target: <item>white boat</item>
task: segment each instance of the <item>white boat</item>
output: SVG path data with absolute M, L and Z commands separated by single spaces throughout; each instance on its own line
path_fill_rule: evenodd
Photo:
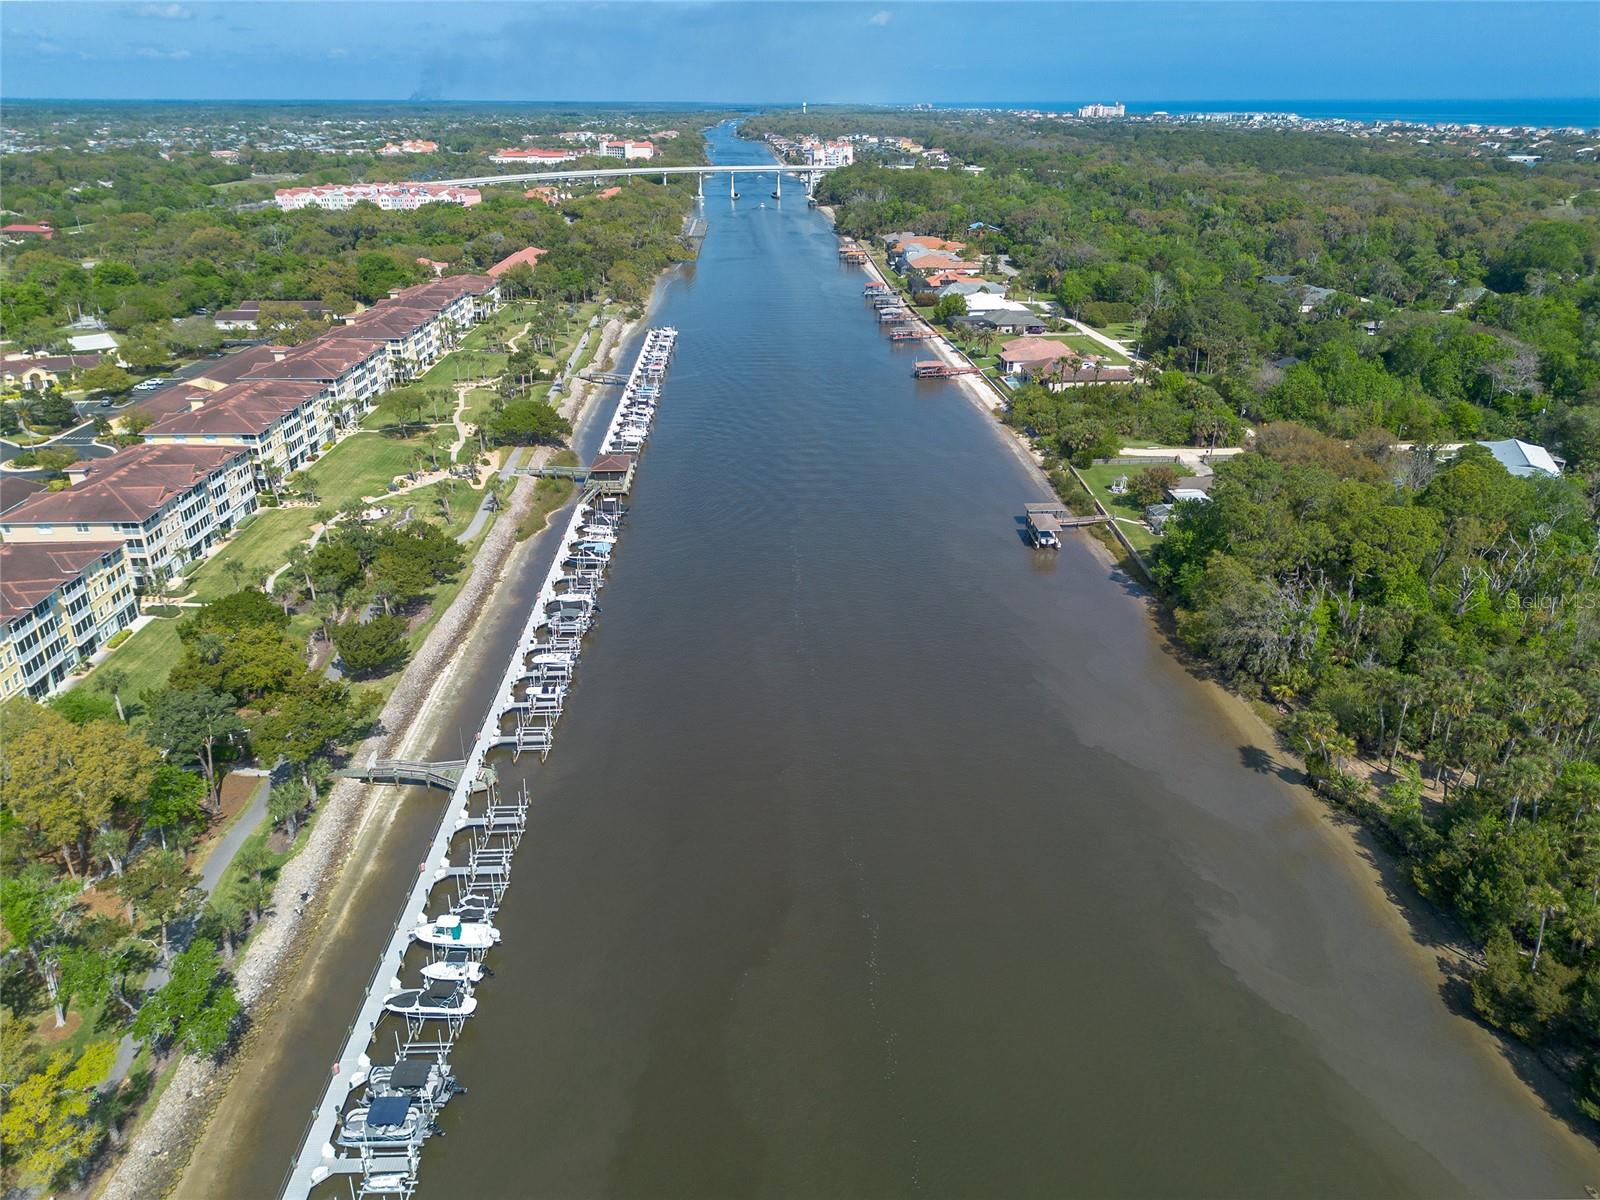
M 385 997 L 384 1007 L 387 1011 L 406 1016 L 422 1018 L 445 1018 L 470 1016 L 475 1010 L 477 1002 L 469 985 L 462 981 L 436 981 L 424 988 L 401 990 Z
M 389 1095 L 403 1095 L 437 1107 L 462 1090 L 446 1067 L 433 1059 L 425 1058 L 401 1058 L 396 1063 L 373 1066 L 367 1080 L 369 1095 L 375 1097 Z
M 414 939 L 428 945 L 469 949 L 487 949 L 500 941 L 500 932 L 490 924 L 463 921 L 462 917 L 452 914 L 438 917 L 431 921 L 420 925 L 413 930 Z
M 464 957 L 451 957 L 440 961 L 429 963 L 421 969 L 422 976 L 431 981 L 450 981 L 474 983 L 481 982 L 488 972 L 481 961 Z
M 373 1099 L 369 1105 L 355 1109 L 344 1118 L 337 1140 L 340 1145 L 351 1147 L 376 1146 L 405 1146 L 419 1141 L 426 1134 L 429 1122 L 423 1110 L 407 1096 L 381 1096 Z
M 475 923 L 487 925 L 488 919 L 498 910 L 498 904 L 490 895 L 479 893 L 470 893 L 452 903 L 451 914 L 470 925 Z

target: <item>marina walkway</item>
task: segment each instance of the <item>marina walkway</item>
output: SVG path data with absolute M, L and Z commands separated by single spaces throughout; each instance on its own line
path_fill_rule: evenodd
M 530 679 L 529 656 L 552 647 L 540 635 L 557 631 L 562 617 L 548 612 L 562 599 L 592 604 L 593 592 L 561 591 L 572 584 L 568 563 L 593 552 L 592 510 L 582 502 L 574 504 L 564 532 L 488 710 L 471 743 L 459 777 L 390 936 L 368 982 L 364 998 L 282 1188 L 282 1195 L 301 1200 L 332 1175 L 364 1176 L 364 1185 L 383 1186 L 384 1193 L 410 1196 L 427 1127 L 421 1126 L 408 1139 L 343 1154 L 335 1149 L 343 1112 L 353 1090 L 365 1082 L 372 1063 L 367 1055 L 414 940 L 414 930 L 441 906 L 431 898 L 435 887 L 446 881 L 470 881 L 468 891 L 477 886 L 482 855 L 493 860 L 492 876 L 501 891 L 509 883 L 510 849 L 476 841 L 452 861 L 453 842 L 459 833 L 495 829 L 495 808 L 474 816 L 470 809 L 487 771 L 486 757 L 500 745 L 548 753 L 555 716 L 524 722 L 534 710 L 531 696 L 518 695 Z M 623 398 L 611 420 L 603 446 L 608 451 L 648 422 L 629 395 L 653 411 L 661 379 L 676 339 L 676 330 L 652 330 L 647 336 Z M 454 1035 L 430 1046 L 429 1053 L 447 1054 Z M 569 671 L 578 651 L 579 629 L 566 658 Z M 501 727 L 508 714 L 515 718 L 518 726 L 508 735 Z M 543 735 L 539 740 L 524 736 L 530 728 Z M 489 914 L 457 920 L 489 920 Z M 458 1033 L 460 1017 L 450 1023 Z M 491 789 L 486 803 L 496 804 Z

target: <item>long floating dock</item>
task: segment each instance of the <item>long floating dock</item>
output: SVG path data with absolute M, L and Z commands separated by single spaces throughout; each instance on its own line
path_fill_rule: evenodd
M 510 882 L 511 859 L 527 825 L 527 791 L 506 800 L 485 758 L 498 747 L 547 755 L 585 634 L 597 612 L 594 603 L 615 546 L 638 459 L 649 433 L 665 375 L 676 347 L 676 329 L 650 329 L 540 591 L 466 760 L 429 770 L 426 764 L 374 764 L 368 775 L 441 786 L 455 776 L 452 794 L 403 909 L 370 979 L 362 1003 L 281 1189 L 281 1196 L 301 1200 L 334 1175 L 346 1176 L 351 1197 L 412 1197 L 417 1186 L 423 1144 L 434 1132 L 437 1112 L 460 1090 L 449 1068 L 449 1053 L 478 1000 L 472 990 L 486 973 L 482 961 L 500 938 L 490 923 Z M 415 941 L 432 946 L 432 957 L 416 987 L 401 987 L 402 964 Z M 392 1063 L 373 1063 L 374 1038 L 386 1014 L 397 1014 Z M 434 901 L 434 891 L 442 887 L 450 899 Z

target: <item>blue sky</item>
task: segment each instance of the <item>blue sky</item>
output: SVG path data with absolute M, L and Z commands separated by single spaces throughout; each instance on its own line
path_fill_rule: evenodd
M 935 2 L 739 3 L 492 3 L 389 0 L 385 3 L 158 0 L 111 4 L 69 0 L 9 0 L 0 6 L 0 68 L 8 97 L 227 99 L 636 100 L 934 102 L 1125 100 L 1592 97 L 1600 92 L 1600 3 L 1386 2 L 1092 3 Z

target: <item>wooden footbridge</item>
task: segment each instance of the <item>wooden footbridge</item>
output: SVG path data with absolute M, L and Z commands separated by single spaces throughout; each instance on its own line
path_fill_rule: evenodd
M 459 760 L 433 763 L 419 760 L 391 759 L 376 759 L 366 767 L 349 767 L 333 772 L 336 777 L 354 779 L 369 783 L 402 786 L 423 786 L 453 792 L 459 787 L 467 764 L 465 760 Z M 494 781 L 494 770 L 486 765 L 472 784 L 470 789 L 475 792 L 487 790 Z

